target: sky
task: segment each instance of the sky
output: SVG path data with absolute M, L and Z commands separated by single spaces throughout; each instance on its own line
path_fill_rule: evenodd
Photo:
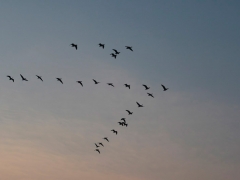
M 109 179 L 143 180 L 147 179 L 156 180 L 199 180 L 226 179 L 235 180 L 240 178 L 240 121 L 240 67 L 239 56 L 240 38 L 239 33 L 240 1 L 199 1 L 135 0 L 87 1 L 67 0 L 38 1 L 34 0 L 10 1 L 1 1 L 0 12 L 0 51 L 1 55 L 0 78 L 0 180 L 59 180 L 72 179 L 98 180 Z M 128 128 L 117 125 L 121 118 L 126 118 Z M 101 153 L 96 152 L 95 143 L 103 142 L 104 146 L 99 148 Z M 116 48 L 120 53 L 115 60 L 111 55 Z M 79 45 L 77 50 L 71 47 L 71 42 Z M 13 76 L 15 82 L 9 81 L 7 75 Z M 99 42 L 105 44 L 105 49 L 98 47 Z M 142 84 L 147 84 L 151 88 L 146 91 Z M 124 46 L 132 46 L 134 51 L 127 50 Z M 131 84 L 131 89 L 125 88 L 124 83 Z M 118 135 L 113 134 L 110 129 L 117 129 Z M 132 110 L 133 115 L 129 116 L 125 110 Z M 27 82 L 21 80 L 20 74 L 27 78 Z M 37 79 L 36 75 L 42 76 L 43 82 Z M 101 83 L 95 85 L 92 79 L 95 79 Z M 170 89 L 163 91 L 161 84 Z M 62 78 L 63 85 L 55 79 Z M 144 105 L 138 109 L 136 102 Z M 108 86 L 107 83 L 113 83 L 115 87 Z M 109 142 L 104 141 L 103 137 L 108 137 Z M 82 81 L 83 87 L 79 84 L 75 81 Z M 152 93 L 154 98 L 148 96 L 147 93 Z

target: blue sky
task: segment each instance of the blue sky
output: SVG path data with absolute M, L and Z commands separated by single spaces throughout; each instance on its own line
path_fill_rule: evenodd
M 240 3 L 236 1 L 124 1 L 2 1 L 0 8 L 1 38 L 0 47 L 1 57 L 0 76 L 1 90 L 0 119 L 0 157 L 6 165 L 0 165 L 0 173 L 6 179 L 35 179 L 42 180 L 67 179 L 103 179 L 115 177 L 115 179 L 183 179 L 236 179 L 240 177 L 238 170 L 240 165 L 239 152 L 240 148 L 239 133 L 240 86 L 239 55 L 240 40 L 239 35 L 240 24 L 238 20 Z M 94 141 L 101 141 L 102 136 L 109 136 L 111 143 L 102 149 L 101 157 L 94 151 Z M 124 116 L 130 121 L 130 126 L 124 129 L 117 126 L 117 121 Z M 113 48 L 122 52 L 116 59 L 110 57 Z M 117 136 L 112 136 L 110 130 L 117 127 L 121 133 Z M 132 109 L 135 115 L 128 117 L 124 109 Z M 23 74 L 30 82 L 22 82 L 18 74 Z M 166 93 L 162 91 L 161 83 L 170 88 Z M 141 111 L 136 105 L 137 100 L 145 106 Z M 69 46 L 72 42 L 78 44 L 78 51 Z M 141 84 L 149 84 L 150 91 L 145 91 Z M 11 75 L 15 80 L 14 84 L 8 80 L 7 75 Z M 126 50 L 125 45 L 133 46 L 133 52 Z M 128 82 L 132 87 L 130 91 L 123 87 Z M 154 100 L 147 96 L 146 92 L 154 93 Z M 98 43 L 105 43 L 105 50 L 98 47 Z M 38 80 L 35 74 L 42 75 L 44 82 Z M 102 82 L 96 86 L 91 80 L 96 79 Z M 56 81 L 57 76 L 63 79 L 63 85 Z M 84 87 L 80 87 L 76 80 L 82 80 Z M 114 83 L 115 88 L 107 87 L 108 82 Z

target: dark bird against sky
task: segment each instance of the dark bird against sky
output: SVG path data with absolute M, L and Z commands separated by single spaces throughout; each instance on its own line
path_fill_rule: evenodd
M 103 44 L 99 43 L 99 47 L 102 47 L 104 50 L 105 44 Z
M 112 53 L 110 55 L 116 59 L 117 55 Z
M 95 151 L 97 151 L 100 155 L 100 150 L 99 149 L 95 149 Z
M 124 123 L 126 123 L 126 122 L 125 118 L 121 118 L 122 121 L 123 119 Z
M 75 81 L 78 83 L 83 87 L 82 81 Z
M 120 54 L 120 52 L 115 49 L 111 49 L 116 53 L 114 54 Z
M 102 138 L 109 142 L 108 138 L 106 137 Z
M 11 79 L 14 83 L 14 79 L 10 76 L 8 74 L 7 78 L 8 77 L 10 81 Z
M 128 110 L 126 110 L 128 113 L 128 115 L 132 115 L 134 113 Z
M 39 80 L 43 81 L 41 77 L 41 76 L 36 75 L 38 79 L 41 79 Z
M 62 83 L 63 85 L 62 79 L 60 78 L 56 78 L 57 80 L 58 81 Z
M 103 148 L 105 146 L 100 142 L 99 141 L 99 146 L 100 144 Z
M 101 83 L 99 82 L 94 79 L 92 79 L 94 82 L 96 84 Z
M 153 99 L 154 98 L 153 94 L 149 93 L 147 93 L 149 97 L 150 95 Z
M 107 83 L 108 85 L 114 87 L 113 83 Z
M 111 131 L 117 135 L 118 132 L 116 130 L 112 129 Z
M 126 87 L 130 89 L 130 85 L 128 84 L 124 84 L 125 86 Z
M 29 81 L 25 78 L 20 74 L 20 75 L 22 79 L 22 81 Z
M 75 47 L 76 51 L 77 49 L 77 44 L 72 43 L 71 45 L 70 43 L 71 47 Z
M 163 85 L 161 83 L 162 88 L 163 86 L 163 91 L 166 91 L 170 88 L 167 88 Z
M 96 148 L 101 147 L 99 146 L 95 143 Z
M 128 48 L 129 50 L 133 51 L 131 46 L 125 46 L 127 50 Z
M 143 85 L 145 88 L 145 90 L 147 90 L 151 88 L 146 85 L 144 83 Z
M 144 106 L 140 104 L 137 102 L 136 102 L 139 108 L 140 107 L 144 107 Z

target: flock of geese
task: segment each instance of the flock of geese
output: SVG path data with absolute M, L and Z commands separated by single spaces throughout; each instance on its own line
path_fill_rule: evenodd
M 94 150 L 100 154 L 100 149 L 101 145 L 103 148 L 104 146 L 102 142 L 97 142 L 99 143 L 95 143 L 96 149 Z M 126 118 L 121 118 L 121 120 L 117 123 L 121 126 L 125 126 L 126 127 L 129 125 L 126 122 Z M 167 88 L 163 85 L 161 83 L 161 85 L 163 89 L 163 91 L 166 91 L 170 88 Z M 136 102 L 137 105 L 140 109 L 140 107 L 144 107 L 143 104 L 138 103 L 140 102 Z M 145 90 L 147 90 L 151 88 L 146 85 L 144 83 L 142 86 L 146 87 L 145 88 Z M 118 133 L 118 131 L 114 129 L 110 130 L 115 134 L 117 135 Z M 127 110 L 125 111 L 129 114 L 127 115 L 131 115 L 134 113 L 129 110 Z M 153 94 L 151 93 L 147 93 L 148 95 L 149 96 L 153 98 L 154 98 Z M 103 137 L 105 138 L 101 138 L 107 141 L 108 143 L 109 141 L 108 137 Z M 125 86 L 126 87 L 130 89 L 130 85 L 128 84 L 124 84 Z M 109 83 L 107 84 L 111 84 L 113 83 Z
M 95 143 L 96 148 L 95 151 L 97 151 L 100 155 L 100 146 L 104 147 L 104 144 L 101 142 L 97 142 L 99 143 Z M 126 118 L 122 118 L 120 119 L 122 120 L 117 123 L 120 124 L 118 125 L 127 127 L 128 125 L 126 122 Z M 111 53 L 110 55 L 116 59 L 117 55 L 121 53 L 115 49 L 111 49 L 116 53 Z M 27 77 L 26 79 L 21 73 L 20 75 L 22 81 L 28 81 Z M 73 44 L 69 44 L 77 50 L 78 48 L 77 44 L 71 43 Z M 144 84 L 141 85 L 146 88 L 144 89 L 149 91 L 150 87 Z M 170 88 L 166 88 L 163 84 L 161 84 L 163 91 L 166 91 Z M 14 82 L 14 78 L 9 75 L 7 75 L 10 81 Z M 125 46 L 127 50 L 133 51 L 132 47 L 130 46 Z M 41 80 L 43 82 L 42 76 L 36 75 L 37 79 Z M 62 78 L 56 78 L 56 80 L 63 84 Z M 118 133 L 119 132 L 114 129 L 110 130 L 115 134 L 117 135 Z M 125 87 L 129 89 L 131 88 L 130 84 L 124 84 Z M 129 114 L 127 115 L 131 115 L 134 113 L 129 110 L 127 110 L 125 111 Z M 100 82 L 94 79 L 92 79 L 94 83 L 95 84 L 99 84 Z M 83 82 L 81 81 L 75 81 L 78 83 L 83 87 Z M 147 92 L 148 96 L 154 98 L 153 94 Z M 136 102 L 139 108 L 144 106 L 138 102 Z M 98 45 L 104 49 L 105 45 L 100 43 Z M 101 139 L 103 139 L 108 142 L 109 142 L 108 136 Z M 113 83 L 107 83 L 107 85 L 114 87 Z

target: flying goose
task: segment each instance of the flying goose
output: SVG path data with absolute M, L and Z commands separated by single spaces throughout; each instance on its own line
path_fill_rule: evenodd
M 144 83 L 143 85 L 145 88 L 145 90 L 147 90 L 151 88 L 146 85 Z
M 140 107 L 144 107 L 144 106 L 140 104 L 137 102 L 136 102 L 139 108 Z
M 117 135 L 118 132 L 116 130 L 112 129 L 111 131 Z
M 134 113 L 128 110 L 126 110 L 128 113 L 128 115 L 132 115 Z
M 94 82 L 96 84 L 101 83 L 99 82 L 94 79 L 92 79 Z
M 170 88 L 167 88 L 163 85 L 161 83 L 162 88 L 163 86 L 163 91 L 166 91 Z
M 82 81 L 75 81 L 78 83 L 83 87 Z
M 57 80 L 58 81 L 62 83 L 63 85 L 62 79 L 60 78 L 56 78 Z
M 14 79 L 10 76 L 8 74 L 7 78 L 8 77 L 10 81 L 11 79 L 14 83 Z
M 77 44 L 71 43 L 73 44 L 70 44 L 73 48 L 74 46 L 77 51 Z
M 153 99 L 154 98 L 153 94 L 149 93 L 147 93 L 149 97 L 150 95 Z
M 116 59 L 117 55 L 112 53 L 110 55 Z
M 106 137 L 102 138 L 109 142 L 108 138 Z
M 130 85 L 126 84 L 124 84 L 126 88 L 127 86 L 130 90 Z
M 25 78 L 20 74 L 20 75 L 22 79 L 22 81 L 29 81 Z
M 127 50 L 128 48 L 129 50 L 133 51 L 131 46 L 125 46 Z
M 99 43 L 99 47 L 102 47 L 104 49 L 105 44 L 103 44 Z
M 38 79 L 41 79 L 39 80 L 43 81 L 41 77 L 41 76 L 36 75 Z
M 119 54 L 121 53 L 116 50 L 116 49 L 111 49 L 116 53 L 114 54 Z

